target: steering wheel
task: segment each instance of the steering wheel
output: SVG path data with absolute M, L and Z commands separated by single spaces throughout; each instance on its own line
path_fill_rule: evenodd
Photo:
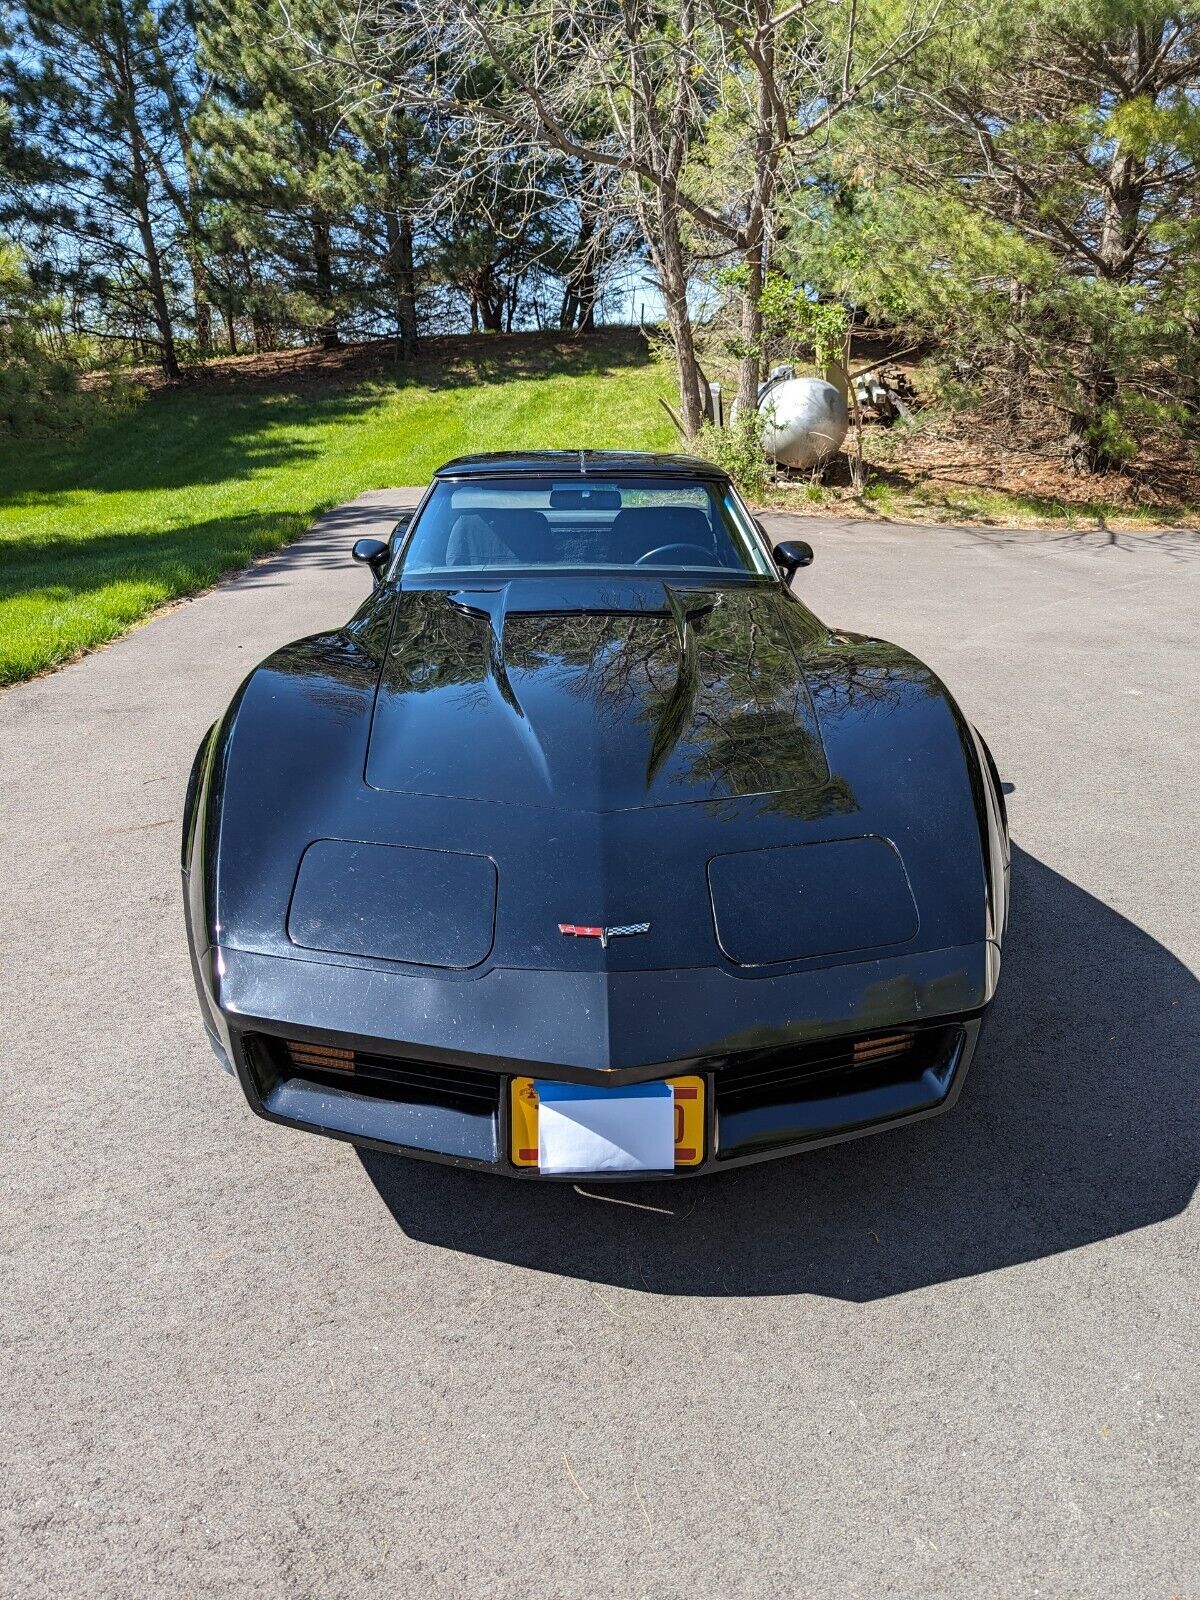
M 635 561 L 634 566 L 640 566 L 661 557 L 678 558 L 682 556 L 700 556 L 702 565 L 707 567 L 715 565 L 713 552 L 697 544 L 685 542 L 668 543 L 649 551 Z

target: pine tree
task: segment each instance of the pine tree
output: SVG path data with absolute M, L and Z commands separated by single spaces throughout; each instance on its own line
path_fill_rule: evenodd
M 78 420 L 76 394 L 77 374 L 72 362 L 49 351 L 39 335 L 43 309 L 31 285 L 21 253 L 11 242 L 0 239 L 0 436 L 66 430 Z
M 328 72 L 321 69 L 312 52 L 271 26 L 257 0 L 209 0 L 200 24 L 201 62 L 214 75 L 214 93 L 201 118 L 207 180 L 245 244 L 257 247 L 281 268 L 291 316 L 329 349 L 340 344 L 340 322 L 352 300 L 354 285 L 349 281 L 343 233 L 370 188 L 358 146 L 348 125 L 340 117 Z M 301 0 L 292 12 L 310 44 L 322 43 L 332 52 L 336 47 L 319 0 Z
M 175 326 L 179 310 L 178 270 L 190 261 L 199 290 L 195 197 L 187 178 L 193 29 L 187 0 L 27 0 L 9 11 L 9 29 L 20 44 L 3 61 L 4 88 L 12 108 L 15 140 L 23 151 L 26 182 L 22 198 L 26 222 L 52 228 L 72 242 L 65 273 L 103 296 L 109 282 L 119 287 L 118 299 L 145 304 L 166 375 L 179 376 Z M 104 336 L 120 335 L 119 328 L 104 326 Z
M 428 131 L 418 118 L 403 112 L 386 118 L 369 108 L 354 107 L 347 120 L 358 141 L 366 188 L 355 218 L 356 249 L 368 305 L 378 305 L 391 324 L 400 353 L 408 358 L 416 353 L 419 335 L 418 290 L 421 217 L 430 204 L 430 157 Z
M 955 27 L 917 64 L 908 98 L 877 106 L 859 118 L 832 169 L 830 188 L 806 197 L 793 213 L 792 248 L 797 275 L 935 339 L 1017 416 L 1021 392 L 1031 377 L 1048 382 L 1051 398 L 1064 415 L 1066 460 L 1083 472 L 1111 467 L 1129 458 L 1147 430 L 1194 428 L 1200 338 L 1200 5 L 1163 9 L 1147 0 L 1037 0 L 1019 7 L 1002 0 L 963 0 Z

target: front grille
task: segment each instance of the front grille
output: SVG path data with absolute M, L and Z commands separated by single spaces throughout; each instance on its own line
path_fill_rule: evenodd
M 919 1078 L 926 1069 L 947 1062 L 961 1030 L 951 1026 L 860 1036 L 812 1045 L 756 1052 L 716 1071 L 714 1088 L 718 1112 L 733 1112 L 760 1106 L 822 1098 L 853 1090 L 868 1089 Z
M 304 1041 L 272 1041 L 276 1069 L 282 1076 L 295 1077 L 330 1088 L 347 1089 L 385 1099 L 444 1106 L 473 1112 L 495 1111 L 498 1107 L 501 1081 L 499 1075 L 454 1065 L 441 1065 L 385 1056 Z

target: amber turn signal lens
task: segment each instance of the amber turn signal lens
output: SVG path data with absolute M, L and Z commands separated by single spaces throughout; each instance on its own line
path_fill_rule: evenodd
M 287 1046 L 288 1053 L 293 1065 L 312 1069 L 352 1072 L 356 1069 L 354 1052 L 347 1049 L 290 1041 Z
M 903 1053 L 911 1047 L 914 1037 L 911 1033 L 894 1034 L 874 1036 L 856 1041 L 853 1046 L 853 1058 L 855 1065 L 886 1059 Z

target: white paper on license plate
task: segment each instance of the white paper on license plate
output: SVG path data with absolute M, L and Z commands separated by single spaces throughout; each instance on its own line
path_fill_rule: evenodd
M 536 1086 L 539 1099 L 538 1131 L 539 1167 L 542 1173 L 583 1173 L 670 1170 L 674 1162 L 674 1099 L 671 1087 L 663 1081 L 609 1090 L 538 1080 Z

